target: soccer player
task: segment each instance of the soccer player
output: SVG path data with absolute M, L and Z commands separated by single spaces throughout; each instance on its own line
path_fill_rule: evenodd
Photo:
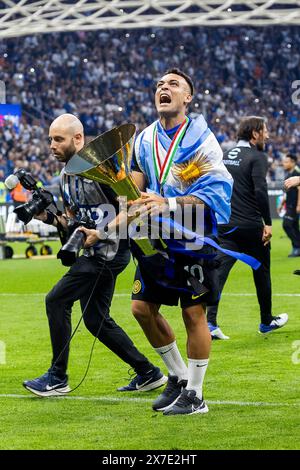
M 159 118 L 142 132 L 136 140 L 133 167 L 133 174 L 142 193 L 140 199 L 134 202 L 131 208 L 145 206 L 150 216 L 160 210 L 162 214 L 167 207 L 174 212 L 178 206 L 201 206 L 205 215 L 205 235 L 214 236 L 217 218 L 220 223 L 228 222 L 230 211 L 230 200 L 232 185 L 232 180 L 222 161 L 222 150 L 202 115 L 193 120 L 187 116 L 187 109 L 193 98 L 194 88 L 191 78 L 179 69 L 170 69 L 160 78 L 156 85 L 155 104 Z M 209 410 L 203 398 L 203 383 L 209 360 L 211 338 L 206 319 L 206 303 L 217 301 L 218 295 L 216 269 L 212 260 L 215 255 L 215 248 L 205 245 L 194 256 L 185 254 L 174 256 L 174 267 L 176 274 L 169 286 L 160 284 L 159 279 L 163 264 L 159 267 L 151 269 L 143 257 L 139 257 L 132 297 L 132 310 L 150 343 L 163 360 L 169 373 L 167 386 L 163 392 L 153 403 L 153 410 L 161 411 L 166 415 L 179 415 L 205 413 Z M 177 305 L 180 299 L 183 320 L 187 334 L 187 366 L 177 346 L 175 335 L 170 325 L 160 312 L 161 305 Z M 204 291 L 200 294 L 172 289 L 172 282 L 175 286 L 182 272 L 187 272 L 190 279 L 197 277 Z M 88 244 L 95 241 L 95 232 L 85 230 Z
M 270 242 L 272 235 L 272 222 L 270 212 L 266 178 L 267 168 L 267 158 L 264 152 L 265 144 L 269 136 L 264 117 L 246 116 L 240 123 L 237 135 L 238 144 L 224 155 L 224 162 L 234 181 L 231 205 L 231 217 L 228 225 L 224 225 L 219 228 L 219 240 L 222 248 L 242 252 L 252 256 L 262 263 L 258 270 L 253 270 L 253 274 L 260 311 L 261 322 L 259 328 L 260 333 L 269 333 L 284 326 L 288 320 L 288 315 L 284 313 L 276 316 L 272 316 L 272 301 L 270 267 Z M 220 265 L 218 269 L 221 292 L 224 286 L 230 271 L 235 262 L 234 258 L 222 253 L 218 255 Z M 221 339 L 225 336 L 217 325 L 218 304 L 208 307 L 208 321 L 212 336 Z
M 286 208 L 286 212 L 283 218 L 283 228 L 290 239 L 292 243 L 292 252 L 287 256 L 291 257 L 295 257 L 300 256 L 300 237 L 299 224 L 300 202 L 300 188 L 295 187 L 291 187 L 283 199 L 281 204 L 282 205 L 278 208 L 279 212 L 285 202 Z M 300 170 L 297 165 L 297 156 L 293 154 L 287 154 L 283 160 L 283 165 L 284 169 L 288 172 L 287 179 L 292 178 L 299 178 L 300 174 Z

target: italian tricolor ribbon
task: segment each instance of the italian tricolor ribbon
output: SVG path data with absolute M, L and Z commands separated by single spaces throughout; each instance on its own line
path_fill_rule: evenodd
M 166 155 L 163 165 L 161 165 L 159 154 L 159 144 L 158 140 L 157 123 L 154 127 L 153 133 L 152 152 L 156 176 L 160 184 L 163 185 L 165 182 L 170 171 L 172 163 L 178 147 L 185 133 L 187 127 L 189 123 L 188 117 L 186 117 L 182 124 L 181 124 L 173 138 L 169 148 Z

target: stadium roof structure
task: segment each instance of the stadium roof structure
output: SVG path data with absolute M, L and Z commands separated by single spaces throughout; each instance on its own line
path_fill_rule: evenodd
M 283 0 L 279 2 L 272 0 L 263 1 L 253 0 L 193 0 L 134 0 L 100 0 L 96 1 L 88 0 L 69 1 L 49 0 L 21 0 L 17 1 L 5 0 L 0 2 L 0 37 L 14 37 L 39 33 L 46 33 L 66 31 L 116 29 L 129 29 L 159 27 L 202 26 L 219 26 L 242 25 L 260 26 L 271 25 L 300 25 L 300 0 Z

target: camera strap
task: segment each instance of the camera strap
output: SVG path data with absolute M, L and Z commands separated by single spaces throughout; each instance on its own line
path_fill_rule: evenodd
M 63 226 L 60 222 L 58 218 L 58 214 L 53 214 L 57 222 L 57 226 L 56 226 L 61 243 L 63 245 L 67 242 L 68 238 L 68 234 Z
M 59 210 L 55 201 L 52 202 L 54 203 L 52 203 L 56 210 L 56 213 L 55 213 L 51 211 L 47 211 L 47 220 L 44 222 L 53 225 L 54 219 L 56 220 L 56 226 L 60 240 L 63 246 L 65 244 L 68 238 L 68 233 L 59 220 L 58 217 L 63 215 L 62 211 Z M 53 220 L 49 223 L 48 220 Z

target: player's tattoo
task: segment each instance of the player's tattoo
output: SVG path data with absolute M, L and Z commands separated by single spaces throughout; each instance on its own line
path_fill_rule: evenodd
M 204 205 L 204 202 L 196 196 L 191 195 L 189 196 L 182 196 L 176 197 L 176 201 L 179 205 L 183 206 L 187 204 L 192 205 Z

